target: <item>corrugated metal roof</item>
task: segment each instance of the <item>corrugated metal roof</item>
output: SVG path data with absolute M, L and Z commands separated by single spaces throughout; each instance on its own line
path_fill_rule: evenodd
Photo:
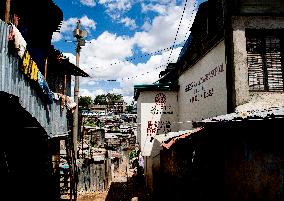
M 190 132 L 192 130 L 180 130 L 182 131 L 175 132 L 171 132 L 164 134 L 157 134 L 154 138 L 158 140 L 161 143 L 165 142 L 172 138 L 177 137 Z
M 115 134 L 109 133 L 105 133 L 105 138 L 108 139 L 118 139 L 118 138 Z
M 160 142 L 162 146 L 168 149 L 179 139 L 188 138 L 191 134 L 196 133 L 202 130 L 207 123 L 213 123 L 230 122 L 234 122 L 246 120 L 262 120 L 266 118 L 284 118 L 284 107 L 282 106 L 280 107 L 273 107 L 265 109 L 258 109 L 246 111 L 237 112 L 223 115 L 221 115 L 214 117 L 195 122 L 198 127 L 192 130 L 175 132 L 168 133 L 168 137 L 164 134 L 155 136 L 155 140 L 156 139 Z
M 39 92 L 35 90 L 29 81 L 24 76 L 19 70 L 18 65 L 18 57 L 8 56 L 8 42 L 7 38 L 9 32 L 7 24 L 0 20 L 0 91 L 19 97 L 19 102 L 22 107 L 36 119 L 45 130 L 50 137 L 55 137 L 65 135 L 67 134 L 67 125 L 66 108 L 61 112 L 60 101 L 55 101 L 50 104 L 45 103 L 38 95 Z
M 61 67 L 63 67 L 67 69 L 72 75 L 76 76 L 89 77 L 89 75 L 84 71 L 80 68 L 75 65 L 69 61 L 69 58 L 63 56 L 63 54 L 60 58 L 59 56 L 60 52 L 59 50 L 55 50 L 51 53 L 55 58 L 56 56 L 55 63 L 60 63 Z
M 245 119 L 261 119 L 273 117 L 278 118 L 284 118 L 284 107 L 280 106 L 282 107 L 274 107 L 266 109 L 257 109 L 248 111 L 244 111 L 227 114 L 214 117 L 202 120 L 203 121 L 199 121 L 196 123 L 202 124 L 211 122 L 218 122 L 237 121 L 241 121 Z
M 184 132 L 182 131 L 180 132 L 181 134 L 174 137 L 170 138 L 167 140 L 163 142 L 162 142 L 161 146 L 162 146 L 168 149 L 180 139 L 188 138 L 188 137 L 194 133 L 196 133 L 204 129 L 202 128 L 204 127 L 200 127 L 190 130 L 186 131 L 188 132 Z M 178 134 L 179 134 L 179 132 L 175 132 Z

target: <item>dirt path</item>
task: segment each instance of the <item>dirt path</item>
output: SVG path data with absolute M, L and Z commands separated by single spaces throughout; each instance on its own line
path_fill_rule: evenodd
M 128 159 L 127 161 L 125 157 L 123 161 L 120 165 L 119 169 L 114 175 L 113 181 L 111 182 L 110 186 L 107 191 L 101 192 L 90 192 L 78 193 L 78 201 L 139 201 L 151 201 L 151 200 L 150 196 L 146 193 L 146 189 L 143 183 L 141 181 L 140 183 L 134 178 L 132 174 L 132 170 L 128 168 Z

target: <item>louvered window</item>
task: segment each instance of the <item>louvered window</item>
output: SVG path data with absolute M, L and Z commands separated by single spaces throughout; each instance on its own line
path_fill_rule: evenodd
M 269 31 L 265 30 L 260 30 L 256 31 L 250 30 L 246 30 L 246 36 L 247 42 L 246 46 L 247 50 L 248 77 L 249 85 L 249 89 L 252 91 L 284 91 L 283 80 L 283 38 L 282 31 L 273 30 Z

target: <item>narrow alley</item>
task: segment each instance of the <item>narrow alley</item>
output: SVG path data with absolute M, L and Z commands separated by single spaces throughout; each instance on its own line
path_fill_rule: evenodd
M 284 120 L 284 0 L 0 0 L 0 149 L 0 181 L 4 184 L 0 189 L 2 199 L 6 201 L 169 201 L 284 201 L 284 148 L 282 139 Z
M 139 183 L 133 174 L 133 169 L 129 168 L 129 160 L 125 157 L 124 157 L 122 162 L 119 167 L 117 171 L 115 171 L 113 178 L 113 180 L 110 185 L 110 186 L 106 191 L 98 192 L 78 192 L 78 201 L 139 201 L 149 201 L 151 200 L 151 196 L 147 192 L 146 188 L 143 182 Z

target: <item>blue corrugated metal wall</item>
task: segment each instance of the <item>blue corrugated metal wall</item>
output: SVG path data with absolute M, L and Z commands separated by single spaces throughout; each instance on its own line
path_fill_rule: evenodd
M 18 57 L 8 56 L 8 41 L 7 39 L 9 31 L 9 28 L 7 24 L 0 20 L 0 92 L 5 92 L 12 95 L 19 97 L 19 101 L 22 107 L 34 117 L 35 117 L 42 127 L 46 130 L 47 134 L 51 137 L 55 137 L 67 134 L 67 126 L 66 107 L 63 112 L 60 107 L 60 101 L 54 100 L 51 105 L 46 103 L 38 96 L 40 95 L 38 91 L 36 91 L 30 83 L 18 69 Z

